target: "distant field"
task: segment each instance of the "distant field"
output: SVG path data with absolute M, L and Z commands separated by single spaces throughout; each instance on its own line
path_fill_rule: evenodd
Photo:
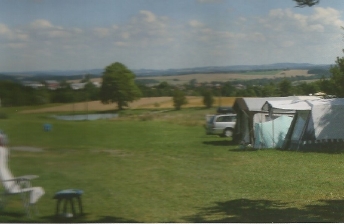
M 86 103 L 86 102 L 71 104 L 67 104 L 42 108 L 26 110 L 21 111 L 21 113 L 35 113 L 56 112 L 62 112 L 85 111 L 102 111 L 113 110 L 117 109 L 117 104 L 103 104 L 99 101 L 91 101 Z M 129 108 L 134 109 L 149 109 L 158 108 L 156 109 L 163 108 L 173 108 L 173 104 L 172 97 L 152 97 L 150 98 L 142 98 L 139 100 L 129 104 Z M 190 96 L 186 98 L 188 99 L 188 104 L 182 107 L 204 107 L 203 102 L 203 97 L 198 97 Z M 221 102 L 219 102 L 220 98 L 216 97 L 215 100 L 214 107 L 220 104 L 226 106 L 230 106 L 234 103 L 235 97 L 221 97 Z
M 202 83 L 215 81 L 218 82 L 222 82 L 239 80 L 262 79 L 266 78 L 269 79 L 284 77 L 288 78 L 289 77 L 302 76 L 309 77 L 313 74 L 308 74 L 308 70 L 286 70 L 288 71 L 280 70 L 273 71 L 247 72 L 231 74 L 229 73 L 207 74 L 200 74 L 202 73 L 196 74 L 183 75 L 167 76 L 162 76 L 140 77 L 135 78 L 138 80 L 152 79 L 161 82 L 165 81 L 171 84 L 183 84 L 187 83 L 191 80 L 195 79 L 199 82 Z M 92 81 L 96 82 L 100 82 L 103 80 L 100 78 L 93 78 Z M 68 82 L 72 83 L 76 83 L 82 80 L 69 80 Z
M 137 77 L 138 80 L 150 79 L 154 79 L 160 82 L 166 81 L 171 84 L 182 84 L 187 83 L 191 80 L 195 79 L 200 83 L 217 81 L 218 82 L 222 82 L 239 80 L 262 79 L 266 78 L 267 79 L 271 79 L 284 77 L 288 78 L 289 77 L 302 76 L 309 77 L 313 74 L 308 74 L 308 70 L 286 70 L 288 71 L 279 70 L 277 71 L 252 72 L 232 74 L 227 73 L 209 74 L 194 74 L 186 75 L 166 76 L 144 77 Z

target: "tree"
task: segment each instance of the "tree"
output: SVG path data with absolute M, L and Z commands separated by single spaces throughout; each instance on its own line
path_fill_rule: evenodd
M 125 65 L 118 62 L 116 62 L 106 67 L 103 73 L 102 78 L 102 85 L 100 91 L 100 98 L 102 103 L 105 104 L 113 103 L 117 103 L 119 110 L 122 110 L 124 106 L 128 106 L 128 102 L 131 102 L 140 98 L 142 93 L 135 83 L 135 74 L 130 71 Z
M 84 90 L 83 88 L 84 93 L 86 96 L 86 100 L 99 100 L 99 88 L 96 87 L 92 82 L 88 81 L 85 85 Z
M 315 82 L 310 83 L 304 82 L 303 82 L 296 86 L 296 93 L 299 95 L 307 95 L 314 94 L 320 91 L 320 89 L 317 83 Z
M 268 83 L 268 84 L 263 86 L 262 91 L 262 96 L 265 97 L 269 97 L 278 96 L 277 89 L 276 85 L 272 82 Z
M 215 101 L 212 93 L 210 90 L 206 90 L 203 94 L 203 103 L 206 107 L 207 108 L 211 108 L 213 105 Z
M 182 105 L 183 105 L 187 104 L 187 100 L 185 94 L 180 90 L 176 89 L 173 94 L 173 100 L 174 106 L 176 110 L 180 110 Z
M 286 79 L 284 79 L 278 84 L 280 92 L 280 94 L 282 97 L 285 96 L 289 96 L 293 95 L 292 92 L 292 86 L 291 81 L 285 78 Z
M 156 87 L 158 94 L 158 96 L 171 96 L 172 94 L 172 86 L 171 86 L 165 81 L 162 82 L 158 85 Z
M 224 96 L 233 96 L 235 93 L 235 87 L 229 82 L 225 82 L 223 86 L 221 88 L 221 95 Z
M 336 95 L 335 90 L 335 84 L 332 79 L 328 79 L 322 78 L 322 79 L 318 81 L 318 83 L 320 90 L 324 92 L 329 95 Z
M 307 6 L 311 7 L 319 3 L 321 1 L 319 0 L 293 0 L 297 3 L 297 7 L 303 7 Z
M 333 84 L 334 88 L 334 94 L 338 96 L 339 97 L 344 97 L 344 57 L 341 58 L 337 57 L 336 63 L 335 65 L 331 67 L 330 71 L 332 74 L 331 80 Z

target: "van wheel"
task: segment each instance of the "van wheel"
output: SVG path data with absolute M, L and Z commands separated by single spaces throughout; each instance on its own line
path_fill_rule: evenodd
M 232 129 L 228 128 L 226 128 L 223 133 L 223 137 L 231 137 L 233 132 Z

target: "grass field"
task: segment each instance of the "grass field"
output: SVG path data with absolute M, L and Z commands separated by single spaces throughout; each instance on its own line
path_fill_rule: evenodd
M 0 128 L 8 134 L 10 139 L 9 147 L 20 146 L 29 146 L 43 148 L 43 152 L 11 151 L 10 166 L 15 175 L 35 174 L 41 177 L 33 181 L 34 185 L 44 187 L 46 193 L 38 203 L 40 215 L 30 220 L 26 218 L 19 197 L 14 197 L 6 209 L 1 211 L 0 222 L 344 222 L 343 164 L 344 154 L 307 153 L 273 150 L 244 150 L 234 144 L 228 139 L 205 135 L 202 125 L 206 114 L 212 113 L 216 109 L 188 108 L 177 111 L 171 110 L 159 113 L 153 113 L 148 109 L 124 110 L 120 119 L 105 121 L 81 121 L 75 122 L 54 120 L 44 113 L 23 114 L 19 113 L 23 108 L 0 109 L 10 117 L 0 120 Z M 85 215 L 74 219 L 61 219 L 54 216 L 56 202 L 52 198 L 56 191 L 70 188 L 76 188 L 84 190 L 83 200 Z M 51 123 L 53 128 L 51 132 L 44 132 L 42 127 L 44 123 Z

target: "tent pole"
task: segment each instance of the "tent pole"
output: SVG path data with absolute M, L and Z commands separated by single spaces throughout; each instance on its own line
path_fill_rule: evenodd
M 249 141 L 250 139 L 250 131 L 249 118 L 250 118 L 248 114 L 243 110 L 242 111 L 244 115 L 245 120 L 242 125 L 243 125 L 243 126 L 245 130 L 245 132 L 243 136 L 242 137 L 242 142 L 246 136 L 247 133 L 246 132 L 247 130 L 249 137 Z M 247 121 L 247 126 L 246 123 L 246 119 Z M 246 142 L 245 143 L 246 145 Z
M 272 120 L 272 132 L 273 140 L 272 138 L 273 142 L 272 140 L 273 144 L 273 148 L 275 148 L 275 144 L 274 133 L 274 120 Z
M 261 126 L 260 130 L 262 138 L 262 140 L 266 138 L 264 138 L 263 126 L 261 122 Z M 263 145 L 264 144 L 265 147 L 267 145 L 265 141 L 264 141 Z M 261 121 L 262 119 L 263 113 L 262 115 L 261 113 Z M 261 144 L 261 146 L 262 146 L 262 145 Z
M 298 140 L 297 151 L 299 150 L 300 144 L 303 136 L 308 125 L 310 119 L 311 113 L 311 109 L 308 114 L 307 119 L 304 126 L 300 136 L 300 139 Z

